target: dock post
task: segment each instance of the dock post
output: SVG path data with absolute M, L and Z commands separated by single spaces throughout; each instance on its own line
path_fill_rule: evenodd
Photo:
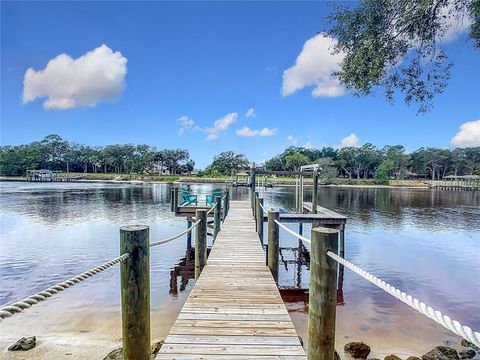
M 224 195 L 223 208 L 223 219 L 224 221 L 226 217 L 228 212 L 228 190 L 225 190 Z
M 310 268 L 309 301 L 308 336 L 308 347 L 307 354 L 309 360 L 330 360 L 334 358 L 336 309 L 337 299 L 337 271 L 336 262 L 326 254 L 330 251 L 336 254 L 338 250 L 338 230 L 329 228 L 313 228 L 311 234 L 311 253 Z
M 172 198 L 174 212 L 177 213 L 178 213 L 179 200 L 178 197 L 179 191 L 178 187 L 175 187 L 173 193 L 173 200 Z
M 207 256 L 207 209 L 196 210 L 196 219 L 201 221 L 196 227 L 195 246 L 195 280 L 198 279 L 203 269 L 206 264 Z
M 274 222 L 279 219 L 279 211 L 269 211 L 268 214 L 268 265 L 275 281 L 278 283 L 279 261 L 279 226 Z
M 221 197 L 217 196 L 215 196 L 214 201 L 215 199 L 214 218 L 214 233 L 213 240 L 214 242 L 217 236 L 217 235 L 220 230 L 221 226 L 221 210 L 222 212 L 221 205 Z
M 318 173 L 316 170 L 313 175 L 313 180 L 312 199 L 312 213 L 315 214 L 317 213 L 317 205 L 318 187 Z
M 174 212 L 175 211 L 174 206 L 174 187 L 171 187 L 171 212 Z
M 227 208 L 227 215 L 228 215 L 230 204 L 230 192 L 227 188 L 226 192 Z
M 257 206 L 256 215 L 257 213 L 256 224 L 257 232 L 260 240 L 263 246 L 263 221 L 264 217 L 263 210 L 261 206 L 263 205 L 263 198 L 257 198 Z
M 258 224 L 257 220 L 258 216 L 258 203 L 259 193 L 257 192 L 255 192 L 253 207 L 253 214 L 255 222 L 255 230 L 258 234 Z
M 122 321 L 123 357 L 126 360 L 146 360 L 150 358 L 150 277 L 149 250 L 149 227 L 142 225 L 120 227 L 120 254 L 130 253 L 130 257 L 120 265 L 121 285 Z
M 250 175 L 251 193 L 251 202 L 252 212 L 256 211 L 255 210 L 254 205 L 254 200 L 256 184 L 255 165 L 255 163 L 252 163 L 252 165 L 250 169 Z
M 186 255 L 186 260 L 190 262 L 190 258 L 192 246 L 192 231 L 188 231 L 190 232 L 187 232 L 186 237 L 187 242 L 186 243 L 186 250 L 187 248 Z M 189 220 L 187 220 L 187 228 L 189 228 L 192 226 L 192 222 Z

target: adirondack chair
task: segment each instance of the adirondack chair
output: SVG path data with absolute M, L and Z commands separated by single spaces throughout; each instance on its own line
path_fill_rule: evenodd
M 217 188 L 212 190 L 211 194 L 207 195 L 206 198 L 206 205 L 211 207 L 212 206 L 214 205 L 215 197 L 217 196 L 222 197 L 223 193 L 223 190 Z
M 188 190 L 184 189 L 180 189 L 180 193 L 182 197 L 183 203 L 180 205 L 184 206 L 193 205 L 198 205 L 198 196 L 196 195 L 191 194 Z

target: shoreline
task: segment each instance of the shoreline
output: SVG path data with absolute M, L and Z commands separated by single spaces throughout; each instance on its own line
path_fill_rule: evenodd
M 57 182 L 51 182 L 47 181 L 43 182 L 31 182 L 23 177 L 0 177 L 0 182 L 13 182 L 36 183 L 102 183 L 125 184 L 141 185 L 142 184 L 213 184 L 227 184 L 226 180 L 213 178 L 197 179 L 188 178 L 172 180 L 139 180 L 105 179 L 83 179 L 66 182 L 61 181 Z M 345 188 L 355 188 L 378 189 L 430 189 L 426 184 L 404 185 L 369 184 L 319 184 L 318 187 Z M 289 181 L 282 181 L 277 182 L 273 181 L 269 182 L 275 187 L 290 187 L 295 186 L 295 180 Z M 311 182 L 305 182 L 303 187 L 312 187 Z M 262 186 L 258 184 L 257 188 L 262 188 Z

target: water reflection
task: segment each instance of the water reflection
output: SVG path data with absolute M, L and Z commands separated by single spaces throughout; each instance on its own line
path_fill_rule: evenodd
M 346 228 L 346 258 L 473 328 L 480 329 L 479 305 L 480 291 L 480 200 L 478 192 L 457 192 L 401 189 L 320 188 L 318 203 L 348 217 Z M 0 187 L 0 255 L 0 304 L 19 299 L 118 255 L 120 226 L 137 223 L 150 225 L 152 240 L 158 240 L 185 229 L 186 221 L 170 214 L 170 186 L 162 184 L 137 185 L 94 183 L 13 183 L 1 182 Z M 373 346 L 390 345 L 411 351 L 453 338 L 447 332 L 351 272 L 346 270 L 344 282 L 344 306 L 338 307 L 337 338 L 339 345 L 349 339 L 364 340 Z M 41 329 L 56 332 L 88 330 L 95 335 L 100 327 L 113 338 L 119 338 L 119 269 L 112 269 L 21 315 L 22 323 L 17 329 Z M 186 239 L 182 238 L 152 250 L 151 261 L 152 317 L 159 321 L 154 323 L 154 331 L 161 335 L 167 332 L 192 285 L 188 262 L 184 262 Z M 308 288 L 308 252 L 297 251 L 298 241 L 282 230 L 280 234 L 284 266 L 279 274 L 280 285 L 289 288 Z M 294 188 L 278 187 L 271 189 L 258 189 L 266 207 L 295 209 Z M 306 304 L 302 302 L 289 304 L 299 334 L 305 334 Z M 248 188 L 232 188 L 232 199 L 249 199 Z M 213 188 L 208 185 L 192 185 L 192 191 L 202 198 Z M 14 333 L 15 321 L 3 328 Z M 311 226 L 304 224 L 304 234 L 309 237 Z M 310 189 L 306 188 L 305 200 L 311 199 Z M 422 344 L 412 332 L 422 335 Z M 298 230 L 298 225 L 291 224 L 292 229 Z

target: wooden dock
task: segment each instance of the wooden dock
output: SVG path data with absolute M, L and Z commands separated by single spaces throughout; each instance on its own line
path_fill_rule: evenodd
M 265 264 L 265 255 L 257 234 L 251 208 L 250 201 L 231 201 L 229 213 L 217 237 L 208 259 L 207 264 L 189 296 L 156 359 L 163 360 L 185 360 L 214 359 L 237 360 L 261 359 L 270 360 L 278 359 L 305 360 L 306 356 L 289 315 L 268 267 Z

